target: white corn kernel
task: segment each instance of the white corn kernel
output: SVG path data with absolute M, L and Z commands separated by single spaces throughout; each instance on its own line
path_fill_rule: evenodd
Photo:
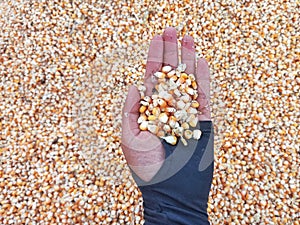
M 181 100 L 177 102 L 177 108 L 180 109 L 184 109 L 185 105 L 185 103 Z
M 185 82 L 189 87 L 192 83 L 192 82 L 188 77 L 185 81 Z
M 202 133 L 201 130 L 197 129 L 195 130 L 193 130 L 193 138 L 197 140 L 199 140 L 201 136 Z
M 152 101 L 150 96 L 145 96 L 143 100 L 150 103 Z
M 187 94 L 185 94 L 181 96 L 180 99 L 181 100 L 186 103 L 191 101 L 191 97 Z
M 157 125 L 148 125 L 147 129 L 152 133 L 155 134 L 157 134 L 159 129 Z
M 176 71 L 175 70 L 171 70 L 171 71 L 167 73 L 167 77 L 170 78 L 176 74 Z
M 184 133 L 184 137 L 187 139 L 191 139 L 193 135 L 193 131 L 189 130 L 185 130 Z
M 169 124 L 171 128 L 175 128 L 177 120 L 174 116 L 171 116 L 169 119 Z
M 193 114 L 191 114 L 187 119 L 187 121 L 191 127 L 196 127 L 197 125 L 198 120 L 196 116 Z
M 147 108 L 144 113 L 146 116 L 150 116 L 151 114 L 149 110 Z
M 185 119 L 187 116 L 188 115 L 186 111 L 184 110 L 180 110 L 174 113 L 174 117 L 179 121 L 180 120 L 185 120 Z
M 160 78 L 165 78 L 165 73 L 159 72 L 155 72 L 154 75 L 155 77 Z
M 154 94 L 151 96 L 152 100 L 158 99 L 158 95 L 156 94 Z
M 182 72 L 184 72 L 186 69 L 186 64 L 179 64 L 177 68 L 177 71 Z
M 188 87 L 185 89 L 186 93 L 188 93 L 190 95 L 194 95 L 195 94 L 195 90 L 192 88 Z
M 180 97 L 181 96 L 181 92 L 177 89 L 176 90 L 175 88 L 174 93 L 177 97 Z
M 141 114 L 138 119 L 137 121 L 139 125 L 140 124 L 145 121 L 147 120 L 147 116 L 145 114 Z
M 197 112 L 198 112 L 196 108 L 190 108 L 192 107 L 188 108 L 187 112 L 190 114 L 197 114 Z
M 172 113 L 176 112 L 176 109 L 172 107 L 168 107 L 164 110 L 167 112 Z
M 172 135 L 171 136 L 163 137 L 164 140 L 168 143 L 172 145 L 175 145 L 177 142 L 177 137 Z
M 181 128 L 182 126 L 185 130 L 189 129 L 189 124 L 186 122 L 185 122 L 181 124 Z
M 150 103 L 148 107 L 148 110 L 151 111 L 152 111 L 154 107 L 153 103 Z
M 142 104 L 140 105 L 147 106 L 149 105 L 149 102 L 143 100 L 140 102 Z
M 170 90 L 174 90 L 174 93 L 176 89 L 178 92 L 176 82 L 172 79 L 170 79 L 169 82 L 169 88 Z
M 166 113 L 161 113 L 158 118 L 160 122 L 165 123 L 167 123 L 168 119 L 168 117 Z
M 162 72 L 167 73 L 171 71 L 172 69 L 172 67 L 170 66 L 166 66 L 162 67 Z
M 182 137 L 180 139 L 184 146 L 187 146 L 188 144 L 186 140 Z
M 176 127 L 172 130 L 176 135 L 177 136 L 182 136 L 184 131 L 185 130 L 181 127 Z
M 190 102 L 189 102 L 185 104 L 184 110 L 186 111 L 190 108 L 191 104 Z
M 171 131 L 171 127 L 169 125 L 165 124 L 163 127 L 163 130 L 168 133 L 169 132 Z
M 139 130 L 146 131 L 148 127 L 148 121 L 142 121 L 139 127 L 141 129 Z
M 159 97 L 164 99 L 168 101 L 172 100 L 172 98 L 173 98 L 171 94 L 170 94 L 166 91 L 162 91 L 160 92 L 159 93 Z
M 137 87 L 140 92 L 145 92 L 146 91 L 146 87 L 143 85 L 138 85 Z

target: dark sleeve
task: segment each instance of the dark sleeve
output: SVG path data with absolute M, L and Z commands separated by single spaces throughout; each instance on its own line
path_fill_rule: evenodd
M 213 143 L 214 136 L 212 122 L 210 121 L 203 121 L 198 124 L 202 132 L 202 136 L 199 141 L 190 140 L 188 147 L 183 146 L 180 141 L 175 147 L 164 142 L 166 154 L 166 159 L 162 167 L 152 180 L 148 182 L 144 182 L 133 173 L 134 178 L 141 191 L 144 202 L 144 213 L 145 225 L 202 225 L 211 224 L 208 222 L 207 207 L 208 197 L 212 181 L 214 164 L 213 161 L 214 158 Z

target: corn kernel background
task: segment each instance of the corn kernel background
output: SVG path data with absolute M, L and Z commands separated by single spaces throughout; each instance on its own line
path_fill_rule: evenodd
M 205 57 L 211 67 L 211 104 L 216 133 L 215 166 L 214 178 L 210 195 L 208 212 L 212 224 L 287 224 L 299 225 L 300 184 L 299 177 L 300 104 L 299 21 L 300 4 L 298 0 L 224 1 L 220 0 L 168 1 L 126 0 L 114 1 L 78 0 L 0 0 L 0 224 L 143 224 L 141 196 L 130 174 L 120 147 L 120 137 L 121 111 L 129 85 L 141 82 L 144 74 L 148 48 L 151 38 L 156 34 L 161 34 L 166 27 L 171 26 L 177 28 L 179 40 L 187 33 L 194 37 L 198 57 Z

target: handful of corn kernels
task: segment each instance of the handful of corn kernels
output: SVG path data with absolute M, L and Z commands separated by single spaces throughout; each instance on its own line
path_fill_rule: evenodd
M 186 65 L 181 63 L 175 70 L 170 66 L 164 66 L 161 71 L 154 73 L 154 76 L 157 81 L 152 96 L 145 96 L 145 86 L 140 86 L 139 88 L 141 96 L 140 107 L 139 109 L 140 115 L 137 122 L 138 122 L 140 130 L 144 131 L 148 131 L 163 139 L 168 143 L 174 145 L 177 143 L 179 138 L 186 147 L 188 144 L 187 140 L 192 138 L 198 140 L 201 136 L 201 131 L 196 128 L 198 120 L 198 113 L 199 104 L 197 100 L 198 95 L 196 79 L 194 75 L 185 73 Z

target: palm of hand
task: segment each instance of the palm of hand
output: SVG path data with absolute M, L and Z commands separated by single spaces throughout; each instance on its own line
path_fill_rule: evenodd
M 128 164 L 135 174 L 145 181 L 150 181 L 160 169 L 164 162 L 165 158 L 165 151 L 160 139 L 148 131 L 140 131 L 137 123 L 137 119 L 139 116 L 139 108 L 140 96 L 139 92 L 135 86 L 130 86 L 123 111 L 122 128 L 122 148 Z M 146 88 L 146 94 L 150 95 L 155 84 L 152 80 L 151 76 L 163 66 L 168 64 L 174 68 L 178 66 L 178 51 L 176 30 L 173 28 L 167 28 L 162 36 L 156 36 L 151 40 L 148 56 L 144 81 Z M 187 64 L 186 72 L 196 74 L 196 77 L 198 85 L 198 92 L 199 96 L 197 100 L 200 104 L 199 112 L 200 110 L 199 121 L 211 120 L 209 104 L 209 72 L 207 64 L 204 59 L 198 59 L 197 68 L 195 68 L 196 60 L 194 42 L 193 38 L 189 36 L 185 36 L 182 41 L 181 56 L 181 62 Z

